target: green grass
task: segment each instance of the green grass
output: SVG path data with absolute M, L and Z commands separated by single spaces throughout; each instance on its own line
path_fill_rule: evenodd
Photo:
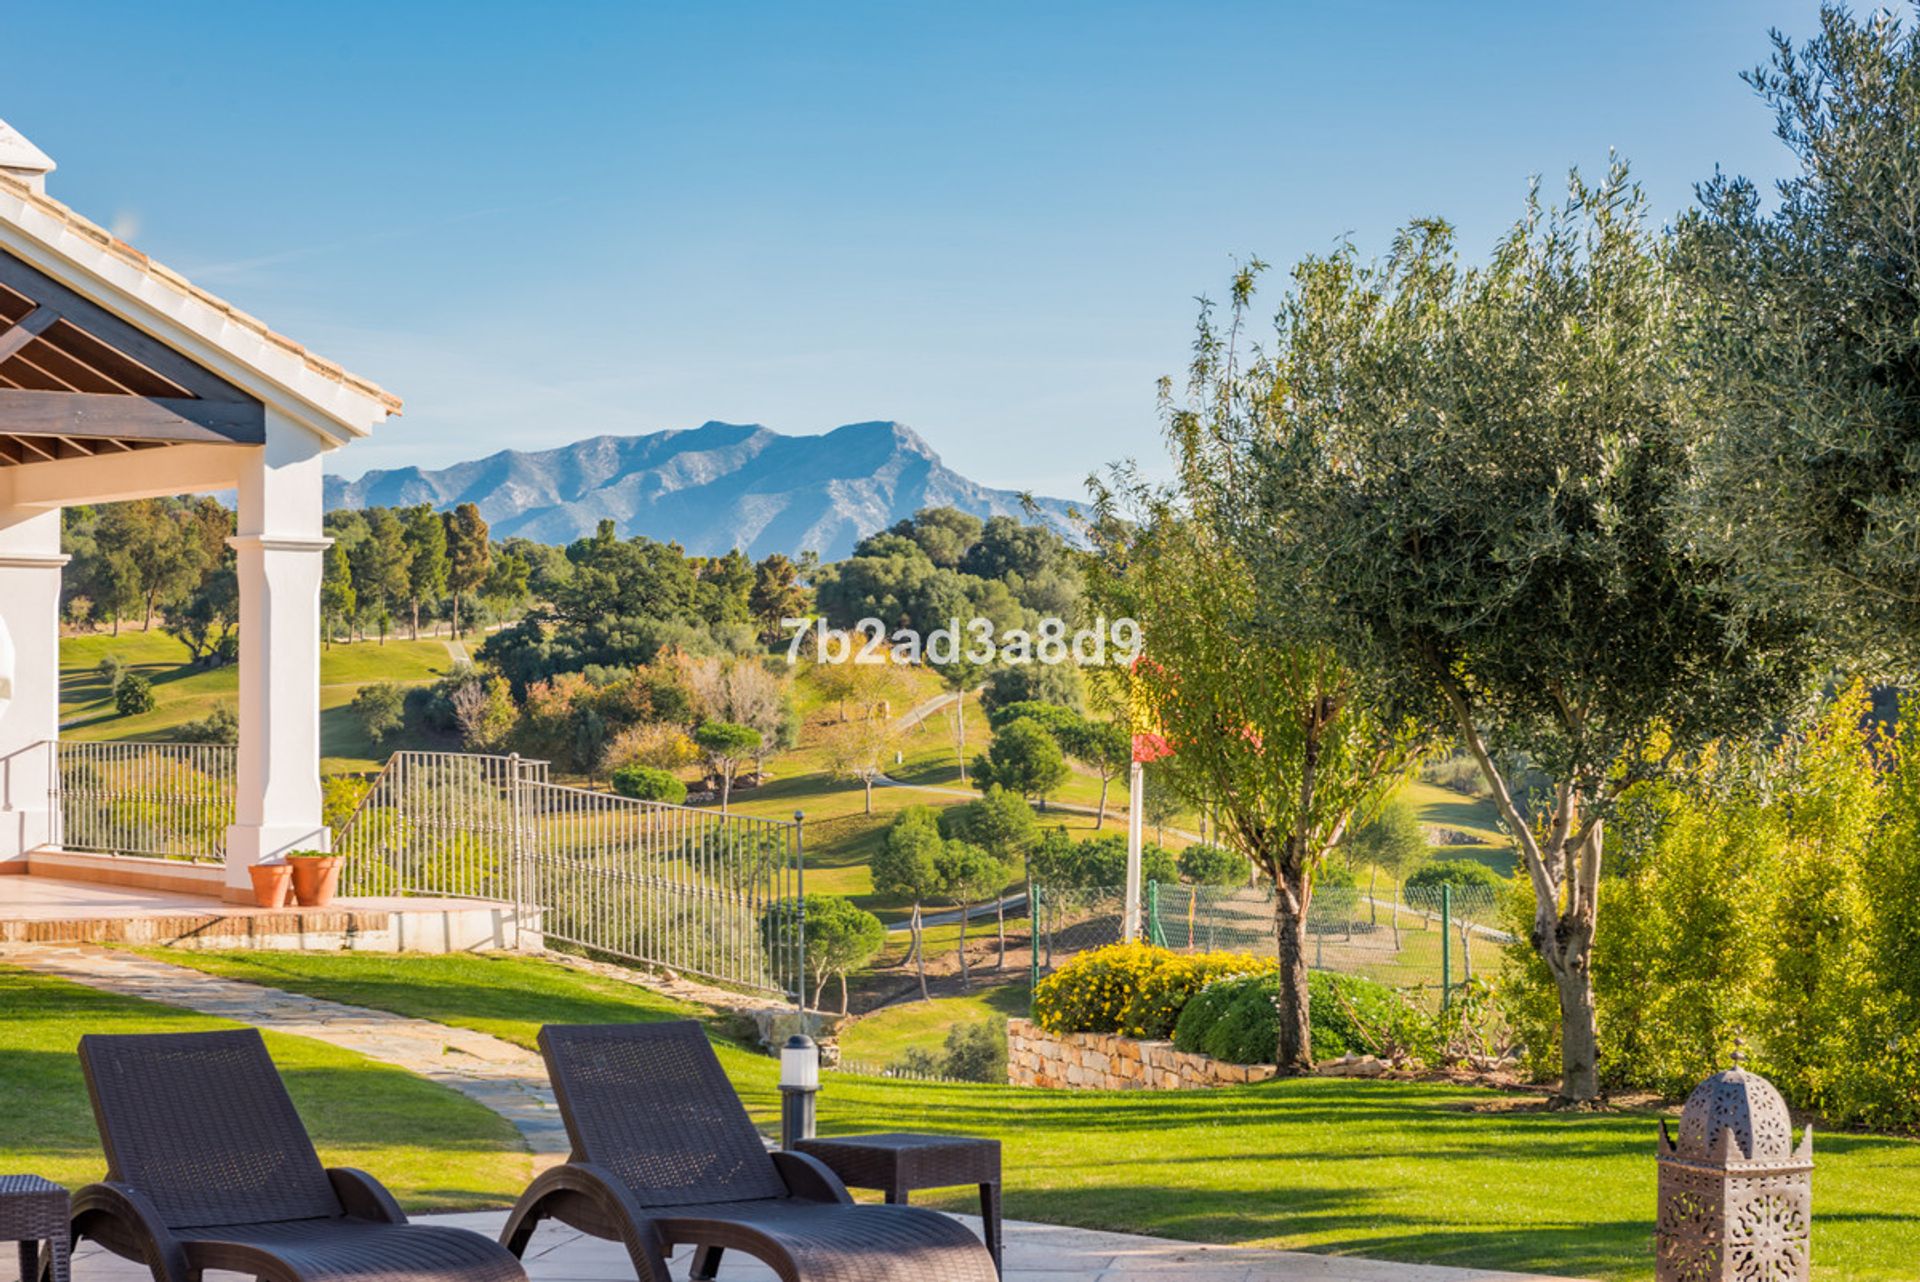
M 1010 1016 L 1025 1017 L 1028 1009 L 1028 984 L 1024 980 L 983 988 L 962 996 L 939 997 L 929 1001 L 914 999 L 899 1002 L 862 1017 L 843 1029 L 838 1040 L 844 1060 L 866 1066 L 883 1067 L 902 1057 L 910 1048 L 937 1051 L 943 1046 L 949 1028 L 957 1025 L 1002 1020 Z
M 1486 797 L 1472 797 L 1416 779 L 1404 785 L 1400 794 L 1416 808 L 1421 823 L 1433 827 L 1451 828 L 1475 838 L 1475 843 L 1432 847 L 1433 858 L 1471 859 L 1483 863 L 1503 877 L 1512 875 L 1515 865 L 1511 842 L 1500 829 L 1498 812 L 1492 800 Z
M 267 1033 L 267 1044 L 326 1164 L 360 1167 L 374 1172 L 409 1210 L 468 1209 L 501 1205 L 516 1195 L 530 1175 L 530 1160 L 517 1133 L 504 1119 L 456 1092 L 400 1070 L 307 1038 Z M 4 1039 L 0 1039 L 0 1171 L 33 1171 L 73 1188 L 104 1177 L 105 1168 L 75 1049 L 82 1033 L 176 1032 L 235 1027 L 230 1023 L 0 965 L 0 1011 L 4 1011 Z
M 185 646 L 158 628 L 152 631 L 125 630 L 117 637 L 104 632 L 61 638 L 61 737 L 78 741 L 111 740 L 165 741 L 183 724 L 206 717 L 217 705 L 237 703 L 238 666 L 204 669 L 189 662 Z M 328 773 L 376 769 L 388 753 L 368 740 L 348 706 L 361 686 L 382 681 L 419 685 L 437 679 L 453 666 L 442 639 L 411 641 L 391 639 L 384 646 L 374 642 L 333 645 L 323 651 L 321 670 L 322 771 Z M 151 713 L 121 717 L 94 669 L 108 654 L 116 654 L 152 682 L 157 705 Z
M 1308 1079 L 1210 1091 L 1096 1093 L 913 1083 L 832 1074 L 821 1097 L 822 1130 L 927 1129 L 995 1136 L 1004 1142 L 1007 1214 L 1022 1218 L 1204 1241 L 1258 1244 L 1391 1259 L 1640 1282 L 1649 1278 L 1657 1113 L 1567 1114 L 1498 1110 L 1516 1098 L 1458 1086 Z M 629 987 L 528 959 L 464 957 L 394 959 L 358 954 L 166 955 L 204 969 L 489 1031 L 527 1045 L 541 1021 L 669 1018 L 676 1005 Z M 1827 1282 L 1910 1280 L 1920 1247 L 1920 1144 L 1860 1135 L 1827 1135 L 1819 1139 L 1815 1254 Z M 723 1044 L 721 1060 L 762 1123 L 773 1110 L 773 1062 Z M 964 1195 L 943 1203 L 964 1210 Z
M 555 963 L 498 954 L 426 954 L 221 952 L 148 948 L 142 954 L 225 978 L 292 991 L 346 1004 L 373 1008 L 481 1032 L 529 1049 L 537 1049 L 537 1034 L 542 1024 L 645 1022 L 707 1016 L 710 1012 L 634 985 L 583 972 Z M 777 1071 L 773 1061 L 716 1038 L 716 1048 L 757 1121 L 770 1126 L 778 1117 Z

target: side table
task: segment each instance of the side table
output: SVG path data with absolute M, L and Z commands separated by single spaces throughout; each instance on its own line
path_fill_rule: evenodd
M 69 1194 L 65 1188 L 35 1175 L 0 1175 L 0 1241 L 18 1241 L 22 1282 L 38 1282 L 40 1241 L 47 1242 L 52 1282 L 69 1282 Z
M 975 1184 L 980 1190 L 983 1239 L 999 1273 L 1002 1269 L 1001 1196 L 1001 1146 L 998 1140 L 924 1133 L 880 1133 L 799 1140 L 792 1147 L 825 1163 L 848 1186 L 882 1191 L 888 1203 L 906 1203 L 911 1190 Z

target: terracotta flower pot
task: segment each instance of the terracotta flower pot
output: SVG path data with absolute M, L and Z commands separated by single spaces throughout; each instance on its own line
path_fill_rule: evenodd
M 255 904 L 260 908 L 275 909 L 284 907 L 288 899 L 293 868 L 285 862 L 253 864 L 249 868 Z
M 339 875 L 339 858 L 335 856 L 292 856 L 288 861 L 292 869 L 293 892 L 298 903 L 301 907 L 317 908 L 327 906 L 334 897 Z

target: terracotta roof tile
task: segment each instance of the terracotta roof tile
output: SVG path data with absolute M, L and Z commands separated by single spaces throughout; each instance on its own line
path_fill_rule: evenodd
M 376 400 L 391 414 L 398 415 L 404 406 L 401 399 L 368 380 L 345 371 L 340 365 L 307 350 L 299 343 L 271 329 L 266 323 L 199 287 L 66 206 L 5 173 L 0 173 L 0 189 L 62 222 L 70 230 L 94 242 L 164 286 L 216 310 L 269 343 L 302 360 L 306 368 L 323 377 Z

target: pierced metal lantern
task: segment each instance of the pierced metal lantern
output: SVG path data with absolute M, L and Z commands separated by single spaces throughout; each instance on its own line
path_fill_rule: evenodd
M 1657 1282 L 1806 1282 L 1810 1277 L 1812 1127 L 1795 1148 L 1788 1108 L 1771 1082 L 1739 1066 L 1702 1081 L 1684 1105 L 1677 1143 L 1662 1120 L 1658 1168 Z

